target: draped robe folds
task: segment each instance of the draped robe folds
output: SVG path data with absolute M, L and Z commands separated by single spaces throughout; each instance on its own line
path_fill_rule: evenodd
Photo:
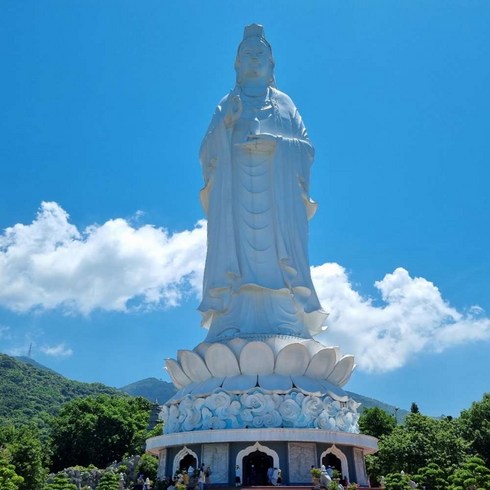
M 199 308 L 203 316 L 203 326 L 210 329 L 206 341 L 214 342 L 234 337 L 250 337 L 268 335 L 290 335 L 308 339 L 320 332 L 326 318 L 311 280 L 307 249 L 308 221 L 316 210 L 316 205 L 308 196 L 310 166 L 313 161 L 314 151 L 298 111 L 288 96 L 274 88 L 270 87 L 260 109 L 251 111 L 249 100 L 236 88 L 221 101 L 217 108 L 201 146 L 200 157 L 205 183 L 200 195 L 202 204 L 208 216 L 208 244 L 203 286 L 203 298 Z M 260 124 L 260 132 L 277 136 L 275 150 L 270 152 L 248 152 L 240 148 L 236 141 L 245 141 L 244 129 Z M 243 112 L 233 128 L 226 128 L 223 118 L 236 94 L 243 101 Z

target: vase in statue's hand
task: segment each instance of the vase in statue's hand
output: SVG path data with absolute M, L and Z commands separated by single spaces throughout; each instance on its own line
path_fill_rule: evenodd
M 272 134 L 266 133 L 261 133 L 257 134 L 252 134 L 247 137 L 247 141 L 243 143 L 239 143 L 238 146 L 244 151 L 252 153 L 273 153 L 276 148 L 278 136 Z

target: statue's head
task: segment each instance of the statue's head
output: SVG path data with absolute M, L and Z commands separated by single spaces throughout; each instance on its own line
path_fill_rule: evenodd
M 253 24 L 245 27 L 243 39 L 238 48 L 235 64 L 236 78 L 236 82 L 239 86 L 247 81 L 262 82 L 270 86 L 275 86 L 274 73 L 274 63 L 271 46 L 265 38 L 262 25 Z

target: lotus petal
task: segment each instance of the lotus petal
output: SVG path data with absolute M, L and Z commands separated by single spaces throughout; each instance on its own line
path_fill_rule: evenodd
M 297 388 L 304 393 L 309 394 L 320 396 L 324 391 L 323 387 L 318 380 L 306 377 L 307 376 L 291 376 L 292 381 Z
M 230 340 L 226 345 L 230 348 L 237 358 L 239 358 L 240 353 L 242 349 L 247 343 L 247 341 L 241 338 L 235 338 Z
M 169 404 L 180 402 L 183 398 L 191 392 L 195 384 L 196 383 L 190 383 L 190 384 L 181 389 L 171 398 L 166 402 L 165 403 L 166 405 Z
M 347 382 L 351 375 L 354 368 L 354 356 L 350 355 L 346 355 L 337 363 L 332 372 L 328 377 L 328 381 L 339 386 L 343 386 Z
M 211 378 L 206 380 L 199 383 L 193 384 L 193 385 L 190 391 L 191 395 L 200 396 L 207 395 L 211 393 L 216 389 L 221 387 L 225 378 L 223 377 L 217 377 Z
M 335 400 L 343 402 L 346 402 L 350 399 L 347 393 L 339 387 L 326 380 L 318 380 L 324 389 L 326 393 L 332 397 Z
M 180 389 L 192 382 L 190 378 L 186 375 L 178 363 L 173 359 L 166 359 L 166 368 L 173 382 L 177 389 Z
M 356 368 L 356 364 L 353 364 L 352 369 L 351 368 L 350 372 L 347 372 L 345 377 L 341 380 L 340 379 L 339 386 L 341 387 L 345 386 L 348 382 L 349 381 L 352 374 Z
M 212 376 L 206 366 L 205 362 L 199 355 L 194 352 L 186 350 L 180 350 L 178 353 L 180 363 L 184 371 L 191 380 L 197 382 L 204 381 Z
M 198 344 L 193 350 L 204 359 L 205 358 L 205 354 L 207 350 L 212 344 L 205 342 L 201 342 L 203 343 Z
M 307 348 L 303 345 L 298 343 L 294 343 L 287 346 L 278 353 L 276 360 L 274 372 L 277 374 L 288 375 L 304 375 L 310 359 Z
M 287 337 L 272 336 L 274 337 L 267 338 L 265 341 L 266 344 L 270 346 L 275 355 L 276 355 L 283 349 L 288 345 L 292 343 L 291 339 Z
M 243 375 L 272 374 L 274 371 L 274 355 L 272 350 L 268 345 L 263 342 L 257 341 L 253 341 L 246 344 L 242 349 L 240 353 L 240 370 Z
M 308 350 L 310 357 L 312 357 L 318 352 L 321 350 L 325 349 L 326 347 L 325 345 L 315 340 L 306 340 L 303 344 Z
M 326 348 L 316 353 L 311 359 L 307 369 L 305 375 L 312 378 L 322 379 L 326 379 L 332 372 L 336 364 L 337 360 L 337 354 L 336 349 L 332 348 Z
M 235 393 L 239 393 L 246 392 L 253 388 L 257 385 L 257 375 L 241 375 L 230 377 L 225 379 L 221 387 L 228 392 Z
M 205 355 L 205 360 L 208 368 L 212 375 L 217 377 L 224 376 L 235 376 L 241 374 L 237 359 L 229 347 L 223 344 L 215 343 L 208 348 Z
M 271 374 L 267 375 L 258 375 L 258 384 L 262 389 L 270 391 L 276 393 L 286 392 L 290 390 L 293 386 L 290 376 L 286 376 L 275 374 Z

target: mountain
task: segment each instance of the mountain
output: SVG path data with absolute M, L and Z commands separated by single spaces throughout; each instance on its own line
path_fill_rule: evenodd
M 0 425 L 7 422 L 17 424 L 33 421 L 42 426 L 49 416 L 55 415 L 62 405 L 73 398 L 98 394 L 105 394 L 125 396 L 121 391 L 104 385 L 100 383 L 84 383 L 68 379 L 29 358 L 14 358 L 0 353 Z
M 177 391 L 173 384 L 163 381 L 153 377 L 151 377 L 133 383 L 119 389 L 131 395 L 143 397 L 154 403 L 162 404 L 174 395 Z
M 104 393 L 105 394 L 125 396 L 126 394 L 143 397 L 154 403 L 162 404 L 174 395 L 176 390 L 172 384 L 155 378 L 146 378 L 118 389 L 109 387 L 100 383 L 85 383 L 71 380 L 27 357 L 14 358 L 0 353 L 0 425 L 6 422 L 18 424 L 33 421 L 42 426 L 48 417 L 56 414 L 62 405 L 73 398 Z M 361 409 L 366 408 L 379 407 L 391 415 L 396 414 L 398 422 L 402 421 L 408 412 L 374 399 L 350 392 L 346 392 L 361 404 Z
M 22 362 L 23 363 L 28 364 L 36 368 L 53 373 L 59 375 L 57 372 L 39 363 L 33 359 L 29 357 L 25 356 L 14 356 L 14 360 L 15 359 Z
M 402 423 L 405 419 L 409 412 L 408 410 L 402 409 L 385 403 L 378 400 L 345 390 L 347 394 L 353 398 L 356 401 L 361 404 L 360 410 L 362 411 L 368 408 L 372 408 L 377 407 L 383 410 L 387 413 L 396 417 L 398 423 Z

